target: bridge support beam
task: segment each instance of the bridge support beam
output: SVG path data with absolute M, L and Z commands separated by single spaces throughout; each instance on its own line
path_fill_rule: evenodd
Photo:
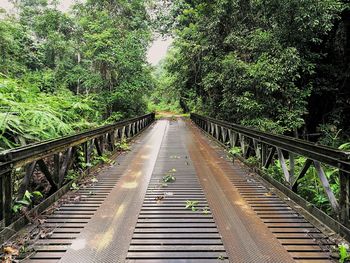
M 342 171 L 340 171 L 339 177 L 340 185 L 340 194 L 339 203 L 341 214 L 341 220 L 344 225 L 348 226 L 350 225 L 349 221 L 350 217 L 350 209 L 349 205 L 350 199 L 350 174 Z
M 12 172 L 10 171 L 1 176 L 1 191 L 2 195 L 1 200 L 1 205 L 2 215 L 4 219 L 5 227 L 9 225 L 11 223 L 12 211 L 12 184 L 11 182 Z

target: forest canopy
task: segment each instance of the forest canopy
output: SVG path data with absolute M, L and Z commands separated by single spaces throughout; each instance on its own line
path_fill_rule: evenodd
M 149 15 L 146 9 L 146 1 L 139 0 L 129 1 L 100 1 L 88 0 L 74 6 L 68 14 L 58 10 L 58 1 L 42 0 L 18 0 L 12 2 L 15 8 L 15 14 L 10 14 L 0 8 L 0 150 L 28 143 L 34 141 L 52 138 L 94 127 L 128 117 L 139 115 L 147 111 L 145 96 L 154 86 L 150 68 L 146 61 L 146 53 L 152 37 Z
M 185 0 L 163 1 L 142 0 L 128 1 L 87 0 L 74 5 L 68 13 L 59 10 L 57 0 L 12 0 L 16 13 L 8 13 L 0 8 L 0 150 L 40 140 L 61 136 L 141 114 L 151 110 L 195 112 L 272 132 L 296 136 L 336 147 L 350 138 L 350 92 L 349 88 L 350 15 L 347 0 L 245 0 L 193 1 Z M 155 33 L 173 37 L 174 41 L 165 59 L 154 68 L 146 62 L 146 54 Z
M 348 140 L 350 133 L 349 118 L 350 114 L 349 77 L 350 19 L 347 1 L 333 0 L 230 0 L 208 1 L 176 0 L 174 1 L 163 1 L 156 6 L 160 10 L 166 8 L 167 12 L 159 13 L 157 20 L 159 32 L 173 36 L 174 43 L 167 57 L 159 67 L 162 85 L 158 89 L 165 99 L 171 101 L 176 96 L 183 110 L 199 112 L 203 114 L 272 132 L 298 136 L 312 140 L 319 139 L 321 143 L 337 147 L 344 140 Z

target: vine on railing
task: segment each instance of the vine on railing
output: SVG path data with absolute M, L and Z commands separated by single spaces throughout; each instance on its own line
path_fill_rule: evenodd
M 106 152 L 113 152 L 118 147 L 122 146 L 126 138 L 130 138 L 137 134 L 153 122 L 155 118 L 154 112 L 143 116 L 126 120 L 113 124 L 77 134 L 43 142 L 36 143 L 6 151 L 0 152 L 0 226 L 8 226 L 14 219 L 14 212 L 18 211 L 21 204 L 31 204 L 36 197 L 42 198 L 37 190 L 32 191 L 28 191 L 29 186 L 33 178 L 33 174 L 40 174 L 49 189 L 49 194 L 54 193 L 65 184 L 74 179 L 74 173 L 88 172 L 90 168 L 99 160 L 104 159 Z
M 293 192 L 298 194 L 298 185 L 311 168 L 321 183 L 326 197 L 332 210 L 332 216 L 343 224 L 349 226 L 349 222 L 350 170 L 350 152 L 343 151 L 323 146 L 318 145 L 305 141 L 290 137 L 263 132 L 250 128 L 239 125 L 202 116 L 195 114 L 191 114 L 191 118 L 193 122 L 220 142 L 229 147 L 234 155 L 240 153 L 242 157 L 255 164 L 262 170 L 272 172 L 269 169 L 272 164 L 278 164 L 273 167 L 278 168 L 283 180 L 283 184 L 289 188 Z M 337 181 L 339 185 L 339 189 L 332 189 L 329 182 L 330 175 L 325 173 L 325 167 L 333 167 L 332 173 L 337 172 L 339 176 Z

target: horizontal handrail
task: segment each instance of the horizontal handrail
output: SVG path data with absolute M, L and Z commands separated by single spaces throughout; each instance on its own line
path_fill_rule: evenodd
M 22 199 L 29 186 L 30 181 L 34 173 L 41 173 L 46 179 L 50 186 L 50 194 L 54 193 L 71 180 L 67 175 L 69 171 L 78 173 L 89 172 L 89 168 L 93 162 L 102 157 L 106 153 L 114 152 L 118 144 L 126 138 L 131 138 L 149 126 L 155 119 L 155 114 L 152 113 L 141 116 L 125 120 L 119 122 L 83 132 L 77 134 L 65 136 L 60 138 L 31 144 L 13 149 L 7 150 L 0 153 L 0 225 L 8 226 L 13 220 L 13 215 L 12 210 L 14 202 Z M 13 180 L 15 172 L 24 174 L 14 194 Z M 13 168 L 22 168 L 17 170 Z
M 121 121 L 116 123 L 93 129 L 79 133 L 58 138 L 30 144 L 12 149 L 0 152 L 0 175 L 8 170 L 9 165 L 12 168 L 17 166 L 21 166 L 27 163 L 34 161 L 36 158 L 39 159 L 48 154 L 52 154 L 53 152 L 57 151 L 62 148 L 71 147 L 82 143 L 89 140 L 100 136 L 111 130 L 120 128 L 127 125 L 146 118 L 150 117 L 154 118 L 154 113 L 150 113 L 145 115 Z
M 309 205 L 305 200 L 298 203 L 303 203 L 302 207 L 313 214 L 322 221 L 327 221 L 333 229 L 345 229 L 339 223 L 350 226 L 350 204 L 348 198 L 350 194 L 350 152 L 340 150 L 320 145 L 288 136 L 274 134 L 267 132 L 263 132 L 256 129 L 192 113 L 191 120 L 199 127 L 215 139 L 226 146 L 233 147 L 240 146 L 241 156 L 244 160 L 253 156 L 256 160 L 256 166 L 263 176 L 266 179 L 288 196 L 300 200 L 298 193 L 299 180 L 306 175 L 309 168 L 313 166 L 326 195 L 336 221 L 331 220 L 321 211 L 317 209 L 310 209 Z M 339 169 L 339 178 L 340 190 L 338 194 L 334 193 L 324 170 L 324 164 Z M 279 162 L 282 184 L 274 180 L 265 170 L 276 161 Z M 299 155 L 304 157 L 303 166 L 296 167 L 296 161 L 295 157 Z M 350 230 L 349 230 L 348 235 L 350 238 Z
M 350 152 L 343 151 L 336 149 L 324 146 L 319 145 L 299 139 L 282 135 L 278 135 L 266 132 L 259 131 L 259 130 L 235 124 L 220 120 L 217 120 L 213 118 L 207 117 L 192 113 L 191 116 L 192 119 L 196 119 L 204 121 L 210 121 L 211 123 L 220 125 L 222 127 L 233 130 L 253 139 L 255 139 L 262 142 L 282 149 L 291 152 L 302 155 L 313 160 L 315 160 L 331 166 L 336 167 L 343 171 L 348 172 L 350 171 Z

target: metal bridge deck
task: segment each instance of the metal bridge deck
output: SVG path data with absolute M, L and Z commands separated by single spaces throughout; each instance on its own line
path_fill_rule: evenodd
M 134 144 L 131 151 L 118 159 L 116 164 L 100 173 L 95 184 L 81 189 L 75 194 L 72 202 L 65 203 L 52 214 L 47 216 L 46 222 L 42 226 L 48 234 L 36 242 L 36 252 L 23 261 L 31 262 L 199 262 L 331 262 L 326 247 L 330 245 L 328 239 L 318 230 L 257 179 L 246 172 L 238 161 L 234 165 L 226 159 L 223 150 L 212 143 L 196 128 L 188 122 L 161 120 L 143 133 Z M 163 176 L 174 177 L 175 181 L 163 182 Z M 192 202 L 194 209 L 186 208 L 186 202 Z

